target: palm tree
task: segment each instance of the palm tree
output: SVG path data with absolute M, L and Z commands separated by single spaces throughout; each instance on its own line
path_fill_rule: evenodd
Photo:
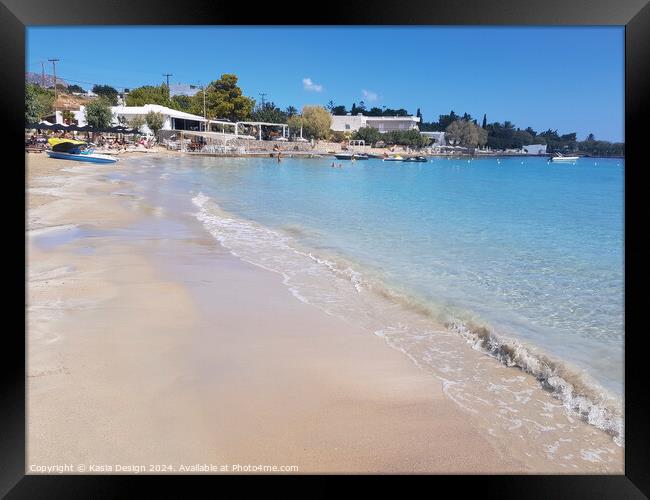
M 62 116 L 64 123 L 68 125 L 72 124 L 75 120 L 75 118 L 74 113 L 70 110 L 63 110 L 62 112 Z
M 291 117 L 297 114 L 297 109 L 293 106 L 288 106 L 285 111 L 288 117 Z

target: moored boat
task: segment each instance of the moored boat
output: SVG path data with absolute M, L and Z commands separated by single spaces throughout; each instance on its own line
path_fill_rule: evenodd
M 383 161 L 404 161 L 404 159 L 403 157 L 399 155 L 394 155 L 396 156 L 390 156 L 383 158 Z
M 347 160 L 366 160 L 368 159 L 368 155 L 364 153 L 339 153 L 334 155 L 336 159 Z
M 557 162 L 574 162 L 580 158 L 577 156 L 565 156 L 558 152 L 554 155 L 554 156 L 550 158 L 550 161 Z
M 428 160 L 426 157 L 422 156 L 412 156 L 404 159 L 403 161 L 408 162 L 428 162 Z

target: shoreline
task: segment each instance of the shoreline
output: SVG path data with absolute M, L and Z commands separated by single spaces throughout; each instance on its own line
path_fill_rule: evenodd
M 51 228 L 50 242 L 39 241 L 39 235 L 29 237 L 28 380 L 28 465 L 65 462 L 94 464 L 159 463 L 262 463 L 298 465 L 300 472 L 475 472 L 522 471 L 526 469 L 499 454 L 446 397 L 438 383 L 420 372 L 405 358 L 376 339 L 295 300 L 274 275 L 240 261 L 208 239 L 196 241 L 120 237 L 109 232 L 143 219 L 139 206 L 134 213 L 123 207 L 114 185 L 47 166 L 48 178 L 37 180 L 34 162 L 30 164 L 29 184 L 37 191 L 49 190 L 50 196 L 65 195 L 36 207 L 30 204 L 30 229 L 41 229 L 71 225 L 88 233 L 76 238 Z M 188 265 L 197 276 L 190 285 L 168 278 L 170 267 L 161 273 L 160 260 L 188 277 Z M 240 283 L 239 289 L 205 284 L 207 275 Z M 215 342 L 214 322 L 220 322 L 219 334 L 228 343 Z M 176 251 L 196 256 L 179 264 Z M 156 245 L 170 245 L 162 252 Z
M 295 462 L 301 472 L 519 472 L 567 471 L 545 462 L 512 453 L 485 434 L 474 417 L 460 410 L 438 380 L 415 366 L 407 356 L 384 345 L 388 340 L 296 300 L 276 275 L 236 258 L 196 224 L 159 211 L 131 189 L 127 161 L 117 167 L 60 169 L 73 167 L 60 160 L 28 158 L 30 250 L 28 264 L 30 275 L 28 320 L 29 447 L 28 464 L 61 458 L 111 462 L 165 459 L 187 464 L 205 462 L 254 463 L 258 460 Z M 57 398 L 86 409 L 83 415 L 66 415 Z M 138 450 L 111 444 L 110 435 L 140 442 Z M 97 429 L 89 421 L 89 415 L 102 419 Z M 70 435 L 69 422 L 74 419 L 77 435 Z M 164 448 L 158 443 L 161 433 L 167 437 Z M 118 172 L 123 179 L 105 177 Z M 46 177 L 36 178 L 38 168 Z

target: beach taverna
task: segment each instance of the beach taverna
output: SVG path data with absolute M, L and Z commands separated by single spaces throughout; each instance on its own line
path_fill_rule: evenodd
M 242 128 L 253 127 L 260 139 L 262 138 L 262 127 L 280 129 L 282 138 L 288 136 L 288 124 L 245 121 L 235 122 L 224 120 L 213 120 L 185 112 L 154 104 L 148 104 L 141 106 L 115 106 L 111 107 L 113 118 L 112 126 L 120 124 L 120 120 L 128 122 L 136 116 L 144 118 L 151 112 L 159 112 L 163 117 L 162 131 L 172 131 L 213 132 L 227 135 L 238 136 L 242 135 Z M 85 111 L 85 106 L 81 105 L 80 109 L 72 112 L 79 126 L 86 126 Z M 62 111 L 56 111 L 55 116 L 55 123 L 63 123 Z M 146 123 L 140 129 L 146 134 L 152 134 Z
M 149 112 L 159 112 L 163 117 L 163 123 L 162 130 L 183 130 L 200 131 L 205 130 L 206 124 L 208 120 L 200 116 L 154 104 L 148 104 L 141 106 L 113 106 L 111 109 L 113 116 L 113 121 L 112 125 L 118 125 L 121 118 L 125 118 L 127 122 L 136 116 L 146 117 Z M 85 106 L 82 105 L 78 111 L 73 111 L 75 119 L 80 126 L 86 125 L 85 112 Z M 141 128 L 144 133 L 151 134 L 151 131 L 145 123 Z M 58 111 L 57 113 L 57 123 L 59 120 Z

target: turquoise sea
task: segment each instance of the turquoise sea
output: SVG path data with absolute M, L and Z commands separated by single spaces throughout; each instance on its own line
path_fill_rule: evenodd
M 620 402 L 623 392 L 624 297 L 624 159 L 581 158 L 574 164 L 549 163 L 546 158 L 432 159 L 426 163 L 385 162 L 375 159 L 353 162 L 320 158 L 315 159 L 225 158 L 186 157 L 164 160 L 162 175 L 168 190 L 192 200 L 194 214 L 216 238 L 235 254 L 258 265 L 280 273 L 296 297 L 342 316 L 363 309 L 378 335 L 414 330 L 390 340 L 420 364 L 439 361 L 425 343 L 424 327 L 415 333 L 414 321 L 400 316 L 399 309 L 419 314 L 472 345 L 478 351 L 509 366 L 517 366 L 537 378 L 541 385 L 587 420 L 615 435 L 621 433 Z M 371 291 L 387 301 L 382 305 L 362 298 Z M 329 273 L 337 279 L 325 285 L 320 273 Z

